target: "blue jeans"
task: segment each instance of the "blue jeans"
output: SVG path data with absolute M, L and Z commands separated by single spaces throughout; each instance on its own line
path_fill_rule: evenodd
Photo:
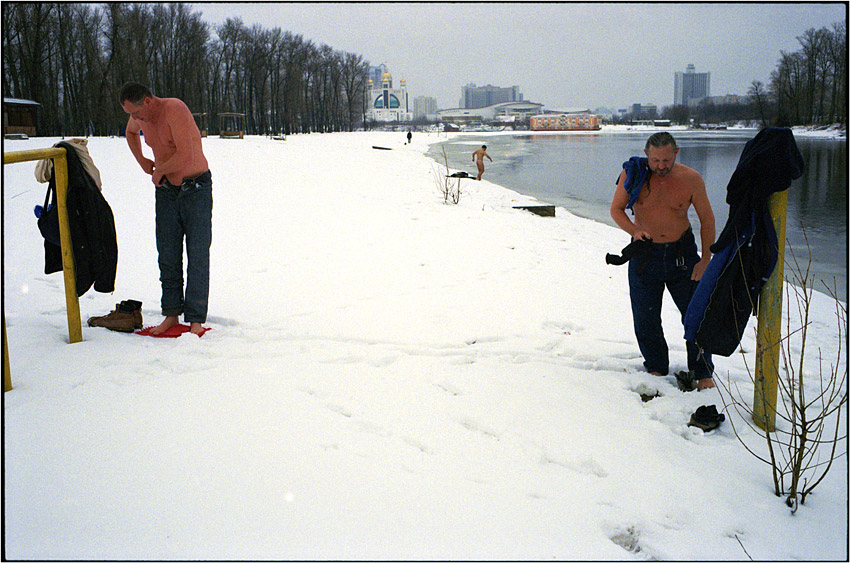
M 652 244 L 650 254 L 642 257 L 633 257 L 629 263 L 629 274 L 630 294 L 635 334 L 648 371 L 667 375 L 669 371 L 668 347 L 664 336 L 661 319 L 661 309 L 665 286 L 670 293 L 683 318 L 698 283 L 690 279 L 694 266 L 700 260 L 692 230 L 688 229 L 678 242 Z M 705 356 L 693 342 L 686 342 L 688 368 L 699 379 L 711 377 L 714 369 L 710 354 Z
M 163 316 L 178 316 L 183 313 L 186 323 L 206 322 L 208 303 L 212 205 L 212 176 L 207 172 L 193 179 L 186 179 L 181 186 L 175 186 L 166 181 L 156 188 L 156 239 L 162 291 L 161 307 Z M 184 237 L 186 242 L 187 267 L 185 300 L 183 286 L 183 245 Z

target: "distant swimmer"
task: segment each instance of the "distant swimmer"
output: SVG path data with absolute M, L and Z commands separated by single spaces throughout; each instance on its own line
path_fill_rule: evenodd
M 474 152 L 472 156 L 473 161 L 477 163 L 478 173 L 476 180 L 480 180 L 485 170 L 484 165 L 483 158 L 486 157 L 492 162 L 492 158 L 487 154 L 486 149 L 487 149 L 486 145 L 482 145 L 482 147 Z

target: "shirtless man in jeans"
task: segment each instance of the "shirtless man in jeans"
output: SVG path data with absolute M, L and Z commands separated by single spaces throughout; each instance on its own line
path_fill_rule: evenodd
M 492 162 L 492 158 L 486 153 L 486 145 L 482 145 L 482 147 L 474 152 L 472 156 L 474 161 L 476 161 L 478 170 L 478 175 L 476 180 L 481 180 L 482 176 L 484 172 L 484 165 L 483 158 L 486 157 Z
M 715 221 L 703 179 L 698 172 L 675 161 L 679 149 L 670 133 L 662 132 L 649 137 L 645 149 L 649 170 L 647 179 L 634 206 L 634 223 L 625 212 L 630 196 L 625 187 L 625 170 L 620 176 L 610 210 L 611 218 L 635 240 L 652 239 L 652 248 L 647 256 L 632 259 L 629 264 L 629 282 L 635 333 L 647 370 L 657 376 L 667 375 L 669 368 L 668 350 L 661 323 L 661 307 L 665 285 L 683 317 L 695 289 L 711 258 L 710 246 L 715 239 Z M 713 367 L 710 355 L 703 355 L 694 343 L 687 342 L 688 368 L 697 381 L 699 390 L 715 387 L 712 377 Z M 688 210 L 693 205 L 699 219 L 702 256 L 699 256 L 688 216 Z
M 179 315 L 183 314 L 193 334 L 203 334 L 207 314 L 209 283 L 209 251 L 211 243 L 212 183 L 207 161 L 203 153 L 200 132 L 187 105 L 177 98 L 161 98 L 154 96 L 146 86 L 133 82 L 123 85 L 119 95 L 119 102 L 129 118 L 126 128 L 126 135 L 129 148 L 144 172 L 151 175 L 156 191 L 156 237 L 162 288 L 162 314 L 166 317 L 160 325 L 151 329 L 152 334 L 160 334 L 179 323 Z M 184 300 L 182 259 L 184 237 L 188 262 Z M 153 152 L 153 161 L 143 155 L 140 132 Z

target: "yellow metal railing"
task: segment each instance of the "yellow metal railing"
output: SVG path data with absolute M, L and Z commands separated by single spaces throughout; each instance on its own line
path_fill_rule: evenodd
M 82 341 L 82 329 L 78 295 L 77 297 L 75 267 L 67 209 L 68 174 L 67 169 L 66 150 L 62 148 L 41 149 L 3 153 L 3 165 L 44 159 L 49 158 L 53 160 L 56 185 L 56 195 L 62 259 L 69 337 L 69 342 L 74 343 Z M 4 390 L 11 389 L 8 349 L 6 339 L 4 318 L 3 326 L 4 330 L 3 338 L 4 342 Z

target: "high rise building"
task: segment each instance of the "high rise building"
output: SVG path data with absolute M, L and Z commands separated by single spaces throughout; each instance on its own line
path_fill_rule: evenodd
M 704 73 L 696 73 L 694 64 L 688 64 L 685 72 L 676 72 L 674 79 L 674 105 L 689 105 L 692 100 L 697 100 L 710 96 L 710 72 Z
M 424 96 L 418 96 L 414 98 L 413 105 L 413 113 L 414 119 L 424 119 L 435 120 L 437 112 L 437 103 L 436 98 Z
M 472 83 L 462 87 L 462 96 L 460 102 L 460 108 L 471 109 L 486 107 L 497 103 L 523 101 L 523 97 L 519 90 L 519 86 L 514 86 L 505 88 L 489 85 L 479 87 Z

